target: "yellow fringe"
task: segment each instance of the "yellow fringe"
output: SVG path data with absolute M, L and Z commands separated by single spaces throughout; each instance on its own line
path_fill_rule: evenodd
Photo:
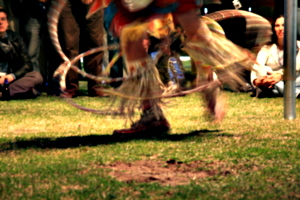
M 169 37 L 172 31 L 173 32 L 175 29 L 172 14 L 168 13 L 158 18 L 152 20 L 147 24 L 148 28 L 148 33 L 153 36 L 160 39 L 162 38 Z
M 121 33 L 120 40 L 121 40 L 123 44 L 127 44 L 126 43 L 131 41 L 135 41 L 139 39 L 144 37 L 146 33 L 147 29 L 147 24 L 134 24 L 136 23 L 129 25 L 124 27 Z

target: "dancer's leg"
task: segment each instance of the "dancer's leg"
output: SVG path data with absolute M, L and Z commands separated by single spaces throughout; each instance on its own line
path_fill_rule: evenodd
M 188 42 L 197 43 L 202 43 L 208 45 L 211 40 L 212 35 L 208 27 L 205 22 L 201 20 L 197 14 L 197 10 L 192 10 L 187 12 L 178 14 L 175 15 L 177 19 L 180 23 L 186 34 Z M 219 98 L 220 88 L 214 84 L 212 87 L 208 87 L 203 93 L 203 97 L 206 104 L 207 109 L 209 113 L 213 118 L 214 120 L 219 121 L 224 117 L 223 101 Z M 194 52 L 190 55 L 195 62 L 195 66 L 197 71 L 197 85 L 206 84 L 210 82 L 214 81 L 213 74 L 213 67 L 204 67 L 201 61 L 203 60 L 199 60 L 197 56 Z M 199 51 L 198 54 L 202 54 Z
M 149 56 L 143 44 L 143 40 L 147 37 L 146 31 L 142 27 L 125 27 L 121 34 L 121 46 L 124 53 L 124 57 L 127 69 L 127 70 L 132 78 L 124 81 L 118 90 L 126 94 L 127 95 L 139 98 L 144 98 L 157 96 L 161 94 L 162 90 L 161 88 L 162 84 L 159 78 L 159 75 L 153 61 Z M 142 111 L 141 119 L 132 124 L 131 128 L 127 129 L 115 130 L 113 135 L 122 136 L 134 136 L 146 134 L 155 135 L 160 134 L 169 130 L 169 124 L 164 116 L 160 105 L 161 103 L 161 99 L 153 98 L 146 99 L 139 102 L 135 100 L 127 99 L 122 100 L 122 107 L 129 116 L 131 118 L 134 114 L 137 103 L 141 103 L 139 107 Z
M 209 41 L 210 37 L 211 37 L 211 33 L 204 21 L 200 20 L 199 16 L 197 14 L 197 9 L 196 9 L 183 13 L 175 13 L 174 15 L 184 30 L 188 41 Z

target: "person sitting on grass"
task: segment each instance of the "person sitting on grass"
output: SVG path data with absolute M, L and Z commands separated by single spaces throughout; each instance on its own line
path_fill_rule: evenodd
M 284 16 L 279 16 L 275 21 L 273 28 L 273 44 L 263 46 L 259 52 L 257 56 L 257 64 L 254 65 L 254 69 L 251 73 L 251 82 L 255 88 L 253 96 L 258 98 L 283 96 L 284 87 L 283 76 L 283 58 L 284 26 Z M 298 49 L 296 60 L 296 69 L 297 73 L 295 93 L 299 98 L 300 90 L 300 54 Z M 299 50 L 300 45 L 300 41 L 297 41 L 297 46 Z
M 40 93 L 38 90 L 42 83 L 43 79 L 40 73 L 33 70 L 33 66 L 28 55 L 26 46 L 22 38 L 16 33 L 8 29 L 9 24 L 8 19 L 8 14 L 6 10 L 0 7 L 0 70 L 1 74 L 0 79 L 1 90 L 0 91 L 0 99 L 19 99 L 36 98 Z M 3 85 L 8 85 L 8 92 L 3 92 L 4 88 Z

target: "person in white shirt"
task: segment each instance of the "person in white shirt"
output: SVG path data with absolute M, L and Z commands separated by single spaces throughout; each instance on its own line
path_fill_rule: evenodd
M 283 56 L 284 24 L 284 16 L 279 16 L 275 21 L 274 27 L 273 32 L 274 30 L 273 36 L 274 40 L 273 44 L 266 45 L 261 48 L 257 55 L 257 64 L 254 65 L 254 69 L 251 73 L 251 82 L 255 88 L 254 92 L 254 96 L 259 98 L 270 97 L 274 97 L 283 96 L 284 87 L 283 76 Z M 300 54 L 298 49 L 296 60 L 296 86 L 295 90 L 296 94 L 296 98 L 300 93 Z M 299 50 L 300 45 L 300 41 L 297 41 L 297 46 Z

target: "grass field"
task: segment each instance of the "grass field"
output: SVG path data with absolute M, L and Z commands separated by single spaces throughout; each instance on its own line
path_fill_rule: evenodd
M 283 116 L 283 98 L 265 99 L 250 98 L 249 94 L 225 92 L 227 103 L 227 114 L 223 122 L 218 124 L 207 121 L 203 114 L 201 100 L 197 94 L 169 99 L 166 115 L 172 127 L 170 134 L 155 138 L 120 139 L 112 137 L 112 130 L 126 127 L 121 116 L 105 116 L 81 111 L 67 104 L 64 100 L 44 95 L 37 99 L 0 102 L 1 127 L 0 132 L 0 199 L 300 199 L 300 119 L 300 100 L 297 98 L 297 118 L 293 120 L 285 120 Z M 101 108 L 108 104 L 109 98 L 94 98 L 81 96 L 73 100 L 77 103 L 94 108 Z

